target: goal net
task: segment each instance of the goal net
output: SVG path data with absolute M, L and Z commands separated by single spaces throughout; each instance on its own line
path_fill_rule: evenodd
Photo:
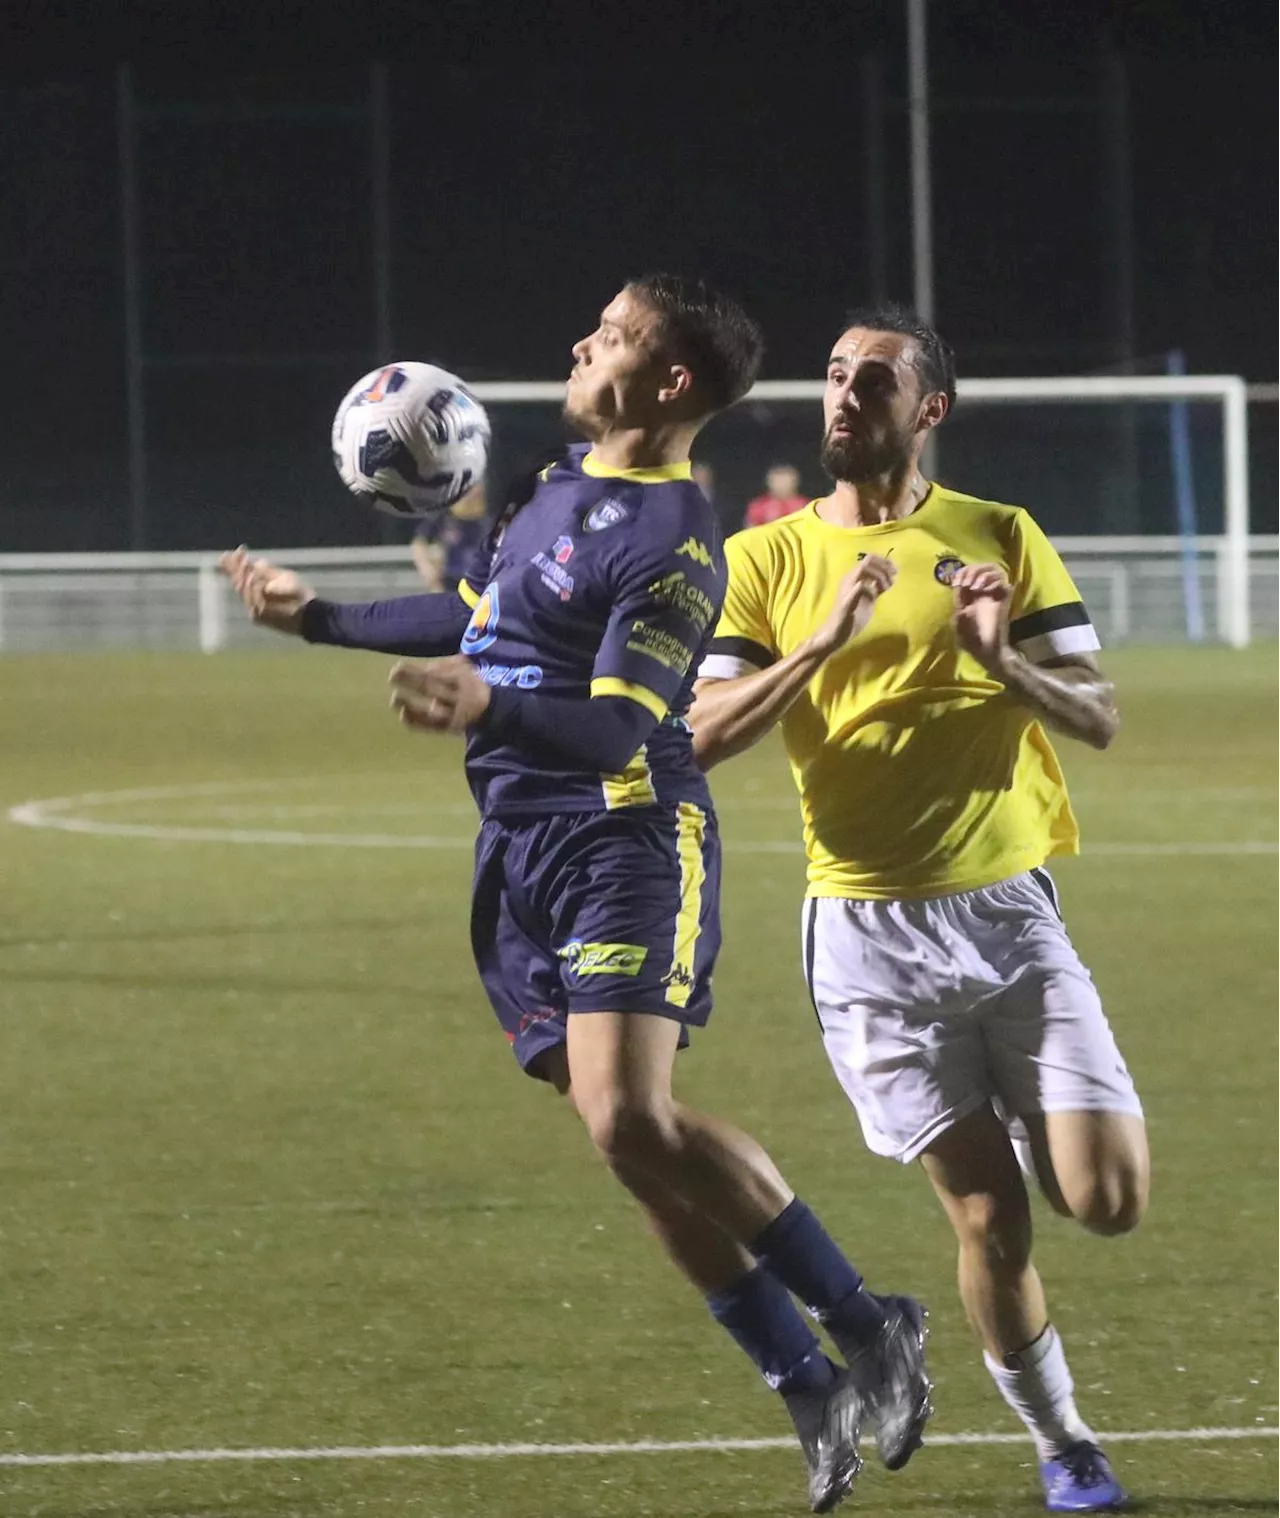
M 957 409 L 939 433 L 933 477 L 971 495 L 1026 505 L 1052 538 L 1076 580 L 1105 645 L 1203 640 L 1237 647 L 1277 636 L 1277 536 L 1250 535 L 1246 394 L 1243 381 L 1226 375 L 1162 377 L 979 379 L 960 381 Z M 98 647 L 215 650 L 262 640 L 237 609 L 211 552 L 0 555 L 0 652 Z M 821 382 L 767 380 L 699 437 L 694 459 L 709 468 L 711 495 L 726 531 L 735 530 L 771 465 L 794 464 L 807 495 L 827 488 L 816 463 L 821 426 Z M 337 599 L 372 599 L 421 589 L 407 546 L 408 528 L 392 525 L 401 542 L 377 542 L 383 525 L 372 513 L 351 519 L 367 527 L 368 543 L 337 547 L 307 541 L 261 551 L 304 572 L 321 593 Z M 496 439 L 490 479 L 502 480 L 560 433 L 561 383 L 521 382 L 474 386 L 490 410 Z

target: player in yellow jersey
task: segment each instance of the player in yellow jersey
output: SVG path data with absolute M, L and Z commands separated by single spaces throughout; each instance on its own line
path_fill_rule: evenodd
M 728 540 L 729 589 L 690 716 L 700 761 L 707 768 L 747 747 L 779 723 L 801 799 L 810 879 L 803 914 L 804 966 L 828 1055 L 875 1153 L 923 1165 L 959 1237 L 959 1292 L 997 1386 L 1035 1438 L 1049 1511 L 1111 1511 L 1125 1498 L 1074 1401 L 1072 1379 L 1031 1256 L 1031 1223 L 1024 1168 L 1058 1212 L 1103 1235 L 1129 1232 L 1146 1208 L 1149 1163 L 1141 1107 L 1091 981 L 1064 929 L 1045 859 L 1077 851 L 1078 832 L 1048 730 L 1105 749 L 1119 726 L 1111 688 L 1094 659 L 1099 644 L 1075 585 L 1048 540 L 1023 509 L 971 498 L 921 478 L 920 451 L 954 400 L 954 365 L 945 343 L 909 312 L 893 307 L 854 313 L 831 351 L 825 392 L 822 460 L 834 489 L 796 513 Z

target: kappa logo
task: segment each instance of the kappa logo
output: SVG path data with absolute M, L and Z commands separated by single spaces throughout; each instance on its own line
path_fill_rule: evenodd
M 704 543 L 690 536 L 675 551 L 677 556 L 687 556 L 705 567 L 711 567 L 712 557 L 710 552 Z
M 620 943 L 585 942 L 573 939 L 557 951 L 559 957 L 567 961 L 571 973 L 578 977 L 603 974 L 623 976 L 633 978 L 638 975 L 647 957 L 648 949 L 644 946 Z
M 940 555 L 934 567 L 934 577 L 942 585 L 949 586 L 959 571 L 965 567 L 964 561 L 957 557 L 949 555 Z

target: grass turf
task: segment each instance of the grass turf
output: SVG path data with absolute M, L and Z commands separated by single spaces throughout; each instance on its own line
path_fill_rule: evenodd
M 474 826 L 454 744 L 400 733 L 382 707 L 380 659 L 275 647 L 241 655 L 36 657 L 0 663 L 7 736 L 2 803 L 94 792 L 72 815 L 118 826 L 361 835 L 363 846 L 204 842 L 3 827 L 6 918 L 0 933 L 0 1175 L 0 1453 L 298 1447 L 780 1436 L 786 1421 L 660 1254 L 551 1093 L 519 1077 L 478 991 L 466 949 L 467 843 Z M 1062 745 L 1087 844 L 1258 846 L 1260 853 L 1097 852 L 1056 867 L 1073 936 L 1093 969 L 1148 1110 L 1156 1175 L 1151 1217 L 1131 1240 L 1093 1240 L 1038 1209 L 1039 1258 L 1086 1413 L 1103 1430 L 1275 1424 L 1275 651 L 1176 650 L 1111 654 L 1127 722 L 1111 754 Z M 680 1064 L 681 1094 L 750 1128 L 878 1286 L 910 1287 L 931 1302 L 939 1431 L 1015 1429 L 990 1388 L 955 1303 L 949 1233 L 920 1176 L 869 1157 L 823 1057 L 798 971 L 799 854 L 751 849 L 797 838 L 797 809 L 779 751 L 770 744 L 716 773 L 729 861 L 717 1015 Z M 804 1511 L 797 1455 L 766 1451 L 435 1461 L 0 1468 L 0 1513 L 42 1515 L 539 1515 L 695 1518 Z M 1272 1512 L 1276 1496 L 1274 1448 L 1264 1441 L 1117 1444 L 1116 1465 L 1152 1514 Z M 926 1449 L 900 1477 L 869 1470 L 850 1509 L 863 1514 L 1024 1514 L 1039 1510 L 1029 1449 L 1021 1445 Z M 373 847 L 368 837 L 434 836 L 435 849 Z

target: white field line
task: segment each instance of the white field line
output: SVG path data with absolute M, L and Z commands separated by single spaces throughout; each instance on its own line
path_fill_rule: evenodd
M 240 781 L 88 793 L 29 801 L 9 808 L 8 819 L 16 825 L 99 836 L 128 837 L 159 841 L 269 846 L 441 850 L 473 848 L 475 835 L 308 831 L 292 829 L 215 827 L 106 820 L 76 814 L 82 809 L 124 804 L 189 800 L 282 789 L 315 783 L 323 776 L 290 780 Z M 1174 842 L 1101 842 L 1087 845 L 1086 854 L 1133 857 L 1274 855 L 1279 845 L 1267 840 L 1214 841 L 1190 840 Z M 800 855 L 801 844 L 791 840 L 762 840 L 727 843 L 727 853 Z M 455 803 L 446 808 L 456 814 Z
M 680 1453 L 729 1453 L 793 1449 L 794 1439 L 774 1438 L 667 1441 L 649 1440 L 607 1443 L 530 1443 L 298 1448 L 224 1448 L 86 1453 L 0 1454 L 0 1468 L 83 1465 L 140 1465 L 177 1463 L 278 1461 L 425 1459 L 487 1460 L 543 1456 L 605 1456 Z M 1170 1430 L 1133 1430 L 1098 1434 L 1101 1443 L 1142 1442 L 1215 1442 L 1277 1438 L 1280 1428 L 1259 1426 Z M 980 1433 L 933 1434 L 926 1439 L 929 1446 L 942 1447 L 1024 1444 L 1028 1438 L 1024 1433 Z

